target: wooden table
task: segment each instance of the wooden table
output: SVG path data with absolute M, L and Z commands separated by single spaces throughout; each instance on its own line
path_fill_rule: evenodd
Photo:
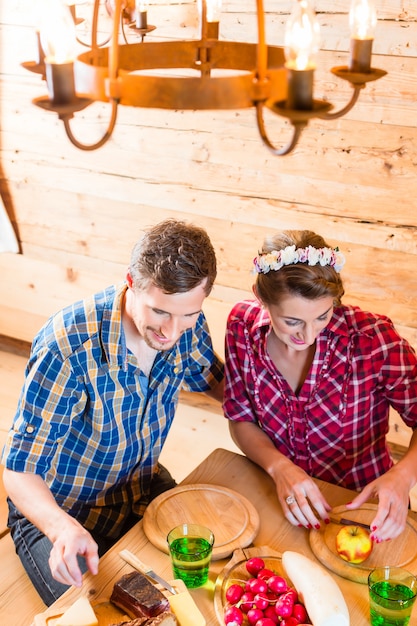
M 303 553 L 310 558 L 315 559 L 310 547 L 308 533 L 306 529 L 293 526 L 285 519 L 277 500 L 273 481 L 258 467 L 242 455 L 219 449 L 210 454 L 181 484 L 203 483 L 220 485 L 235 490 L 250 499 L 258 510 L 260 517 L 260 530 L 253 543 L 256 546 L 268 546 L 279 552 L 289 549 Z M 84 578 L 84 584 L 82 590 L 71 588 L 48 610 L 56 613 L 57 608 L 66 607 L 74 601 L 79 595 L 87 593 L 93 602 L 109 598 L 114 583 L 120 576 L 131 571 L 131 567 L 123 562 L 119 556 L 119 550 L 126 549 L 138 554 L 143 561 L 152 565 L 154 570 L 165 578 L 170 579 L 172 575 L 169 557 L 153 546 L 147 539 L 139 521 L 100 561 L 99 574 L 94 577 L 87 573 Z M 365 584 L 355 583 L 335 575 L 334 576 L 344 594 L 350 613 L 352 626 L 369 626 L 369 608 L 367 588 Z M 215 582 L 218 575 L 230 558 L 212 562 L 209 583 L 204 587 L 191 592 L 197 604 L 207 620 L 207 626 L 219 626 L 214 610 L 213 597 Z M 347 490 L 321 481 L 317 481 L 329 502 L 334 506 L 342 505 L 352 500 L 352 492 Z M 409 621 L 411 626 L 417 626 L 417 615 Z

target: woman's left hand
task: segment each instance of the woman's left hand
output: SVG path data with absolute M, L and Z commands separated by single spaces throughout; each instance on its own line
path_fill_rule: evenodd
M 346 505 L 348 509 L 353 510 L 358 508 L 371 499 L 378 499 L 378 505 L 376 514 L 370 525 L 371 529 L 371 539 L 377 543 L 395 538 L 402 533 L 405 528 L 408 513 L 410 482 L 404 478 L 403 471 L 399 465 L 395 465 L 385 474 L 370 483 L 362 491 L 353 501 Z

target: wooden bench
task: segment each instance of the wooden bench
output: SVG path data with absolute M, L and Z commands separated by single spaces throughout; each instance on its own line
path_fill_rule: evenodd
M 14 546 L 10 533 L 0 539 L 0 624 L 15 626 L 30 626 L 35 614 L 43 612 L 46 607 L 33 586 L 15 552 Z

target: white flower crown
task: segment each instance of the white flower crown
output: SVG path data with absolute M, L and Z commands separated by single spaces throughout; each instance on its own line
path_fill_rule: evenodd
M 266 274 L 271 270 L 276 271 L 280 269 L 284 266 L 300 263 L 305 263 L 311 266 L 317 265 L 333 267 L 336 272 L 340 272 L 345 263 L 345 258 L 338 248 L 333 249 L 328 247 L 318 248 L 311 246 L 304 248 L 297 248 L 293 245 L 280 250 L 273 250 L 267 253 L 260 253 L 255 257 L 254 262 L 256 272 Z

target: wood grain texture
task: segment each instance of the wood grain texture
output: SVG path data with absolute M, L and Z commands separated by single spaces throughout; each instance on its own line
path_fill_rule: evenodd
M 221 485 L 228 488 L 233 488 L 245 497 L 249 497 L 260 514 L 260 528 L 254 543 L 255 547 L 269 546 L 274 552 L 281 552 L 292 549 L 301 553 L 310 558 L 315 559 L 309 543 L 309 534 L 307 530 L 294 527 L 286 521 L 277 501 L 273 481 L 265 473 L 243 456 L 223 450 L 216 450 L 186 478 L 183 484 L 202 484 Z M 171 569 L 169 557 L 155 547 L 147 540 L 143 530 L 143 524 L 140 522 L 127 533 L 120 543 L 103 556 L 100 563 L 100 572 L 95 578 L 86 573 L 82 590 L 72 588 L 55 603 L 54 609 L 59 609 L 73 602 L 81 593 L 87 594 L 92 602 L 109 597 L 114 581 L 131 569 L 119 558 L 118 551 L 128 549 L 139 555 L 142 560 L 153 565 L 154 570 L 165 578 L 169 578 Z M 332 573 L 343 593 L 349 608 L 352 626 L 369 626 L 369 606 L 367 586 L 356 583 Z M 206 619 L 208 626 L 219 626 L 214 607 L 214 591 L 217 578 L 227 565 L 230 559 L 213 561 L 210 567 L 209 583 L 202 588 L 191 590 L 193 598 Z M 326 498 L 334 506 L 342 505 L 352 499 L 352 492 L 323 482 L 316 481 Z M 19 603 L 14 602 L 16 619 L 16 626 L 27 626 L 31 622 L 21 620 L 23 599 L 19 598 Z M 417 615 L 412 615 L 409 626 L 417 626 Z
M 232 490 L 221 486 L 201 484 L 190 484 L 176 487 L 162 494 L 153 500 L 146 509 L 143 519 L 143 529 L 150 542 L 163 552 L 168 553 L 167 536 L 171 529 L 184 523 L 194 523 L 209 527 L 215 537 L 212 554 L 212 560 L 222 559 L 231 555 L 236 548 L 248 546 L 255 538 L 259 529 L 259 516 L 253 504 L 246 498 Z
M 359 564 L 353 564 L 345 562 L 336 552 L 336 535 L 342 526 L 332 523 L 317 531 L 310 531 L 310 545 L 314 554 L 327 568 L 341 576 L 355 582 L 366 584 L 370 571 L 381 564 L 389 564 L 393 566 L 403 567 L 411 571 L 415 570 L 417 563 L 417 524 L 414 518 L 409 517 L 404 532 L 398 537 L 391 541 L 375 544 L 369 557 L 363 562 Z M 331 514 L 347 517 L 352 520 L 369 524 L 375 516 L 377 506 L 372 504 L 366 504 L 354 511 L 348 510 L 344 506 L 333 509 Z
M 275 230 L 307 228 L 318 232 L 346 253 L 347 263 L 343 273 L 346 290 L 344 301 L 390 316 L 403 336 L 417 348 L 417 132 L 416 117 L 417 85 L 417 3 L 413 0 L 377 0 L 378 20 L 372 65 L 389 71 L 387 76 L 363 89 L 356 107 L 345 117 L 329 122 L 314 120 L 308 125 L 296 150 L 289 157 L 276 158 L 261 144 L 253 110 L 196 112 L 119 109 L 117 126 L 110 141 L 99 152 L 81 152 L 69 143 L 59 118 L 32 105 L 32 99 L 47 92 L 42 78 L 23 69 L 21 63 L 34 57 L 35 4 L 26 0 L 2 2 L 0 14 L 0 190 L 6 209 L 18 230 L 22 255 L 0 254 L 0 333 L 30 342 L 47 318 L 63 306 L 124 278 L 131 247 L 146 226 L 170 216 L 188 219 L 207 228 L 217 252 L 219 271 L 216 287 L 204 306 L 218 353 L 223 354 L 223 337 L 227 315 L 235 301 L 251 295 L 251 262 L 264 236 Z M 322 45 L 315 77 L 315 97 L 329 99 L 338 111 L 350 98 L 351 87 L 330 74 L 330 67 L 347 63 L 349 40 L 347 21 L 350 0 L 318 0 L 315 4 L 322 30 Z M 149 22 L 158 25 L 149 41 L 195 37 L 199 35 L 196 2 L 185 0 L 173 4 L 165 0 L 153 0 L 149 10 Z M 221 39 L 256 41 L 255 3 L 224 0 L 220 31 Z M 99 138 L 106 129 L 110 112 L 107 104 L 99 102 L 70 120 L 76 134 L 87 142 Z M 293 0 L 265 0 L 267 43 L 280 45 Z M 279 146 L 287 142 L 290 130 L 287 123 L 268 114 L 265 118 L 270 139 Z M 393 417 L 390 434 L 399 445 L 407 445 L 411 432 Z M 6 388 L 5 399 L 11 412 L 12 401 Z M 76 9 L 85 12 L 92 6 L 87 2 Z M 109 27 L 105 20 L 100 26 L 101 34 Z

